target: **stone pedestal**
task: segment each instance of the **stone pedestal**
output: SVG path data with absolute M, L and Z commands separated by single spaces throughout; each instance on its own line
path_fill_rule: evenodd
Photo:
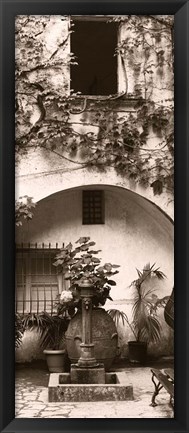
M 80 345 L 81 351 L 81 355 L 76 366 L 85 368 L 87 369 L 99 366 L 94 356 L 94 344 L 92 340 L 92 298 L 94 293 L 93 290 L 93 286 L 89 279 L 84 278 L 80 284 L 80 294 L 82 301 L 82 342 Z
M 99 365 L 98 367 L 83 368 L 72 364 L 70 373 L 71 381 L 72 384 L 105 384 L 105 370 L 103 365 Z
M 81 352 L 81 356 L 78 361 L 77 365 L 80 367 L 87 368 L 85 369 L 90 368 L 97 367 L 98 365 L 98 364 L 94 356 L 94 344 L 90 343 L 89 344 L 83 343 L 80 344 Z

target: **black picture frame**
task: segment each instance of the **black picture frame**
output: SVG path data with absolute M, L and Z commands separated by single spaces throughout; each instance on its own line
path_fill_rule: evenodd
M 153 0 L 95 1 L 42 1 L 30 0 L 13 1 L 1 0 L 1 29 L 2 51 L 1 55 L 2 75 L 2 134 L 0 159 L 1 163 L 1 179 L 0 183 L 1 191 L 1 238 L 0 242 L 1 252 L 0 321 L 1 343 L 0 357 L 1 361 L 0 370 L 0 410 L 0 430 L 7 433 L 16 432 L 30 433 L 35 432 L 72 432 L 83 431 L 97 433 L 118 431 L 133 432 L 149 432 L 157 433 L 174 432 L 185 433 L 189 431 L 189 425 L 187 403 L 189 399 L 189 387 L 187 369 L 188 362 L 189 336 L 188 318 L 189 306 L 188 300 L 189 282 L 189 272 L 187 268 L 189 239 L 188 233 L 189 209 L 189 173 L 188 114 L 188 102 L 189 38 L 187 28 L 189 28 L 189 2 L 185 0 Z M 175 162 L 175 306 L 176 310 L 175 343 L 175 386 L 176 390 L 175 403 L 175 419 L 57 419 L 14 419 L 15 404 L 14 389 L 15 380 L 14 375 L 14 194 L 15 190 L 14 169 L 15 162 L 14 157 L 14 24 L 15 16 L 22 14 L 135 14 L 173 14 L 175 18 Z

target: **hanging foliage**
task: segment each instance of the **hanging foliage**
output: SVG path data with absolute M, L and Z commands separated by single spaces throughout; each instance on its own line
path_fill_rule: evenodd
M 16 200 L 15 207 L 15 222 L 17 226 L 21 226 L 23 222 L 23 220 L 25 220 L 29 221 L 33 216 L 34 209 L 36 205 L 36 203 L 34 203 L 32 198 L 27 196 L 23 196 L 25 197 L 20 197 L 19 200 Z
M 113 167 L 117 173 L 145 186 L 151 185 L 155 194 L 160 194 L 164 191 L 173 192 L 174 163 L 173 158 L 174 121 L 173 116 L 173 20 L 171 16 L 115 16 L 112 20 L 118 22 L 120 29 L 125 28 L 117 46 L 116 53 L 122 60 L 125 76 L 128 80 L 128 69 L 133 71 L 135 85 L 133 94 L 127 94 L 127 88 L 121 93 L 94 100 L 69 90 L 70 85 L 68 75 L 70 64 L 77 66 L 74 54 L 69 52 L 69 38 L 74 29 L 72 25 L 68 25 L 68 17 L 58 16 L 54 25 L 59 26 L 60 32 L 51 48 L 48 48 L 48 35 L 53 16 L 17 16 L 16 23 L 16 94 L 15 102 L 16 124 L 16 159 L 20 159 L 31 149 L 40 149 L 56 155 L 72 167 L 79 166 L 94 170 L 106 171 L 109 167 Z M 134 109 L 121 112 L 119 107 L 127 103 L 133 104 Z M 153 136 L 159 139 L 153 144 Z M 55 83 L 54 76 L 59 77 Z

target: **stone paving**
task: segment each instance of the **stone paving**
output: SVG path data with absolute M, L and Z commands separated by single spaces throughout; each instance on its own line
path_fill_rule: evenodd
M 120 368 L 115 370 L 127 372 L 128 384 L 133 384 L 134 396 L 134 401 L 118 402 L 94 402 L 54 403 L 48 403 L 48 383 L 49 373 L 44 370 L 28 369 L 20 370 L 16 375 L 16 383 L 15 387 L 16 391 L 15 400 L 15 417 L 18 418 L 173 418 L 173 411 L 169 404 L 169 395 L 163 388 L 156 400 L 159 406 L 153 407 L 150 406 L 151 398 L 154 390 L 154 386 L 151 380 L 151 374 L 150 367 Z

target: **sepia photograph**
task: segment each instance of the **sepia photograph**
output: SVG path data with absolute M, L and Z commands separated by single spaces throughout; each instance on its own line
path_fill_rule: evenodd
M 134 15 L 16 15 L 15 20 L 15 229 L 16 244 L 15 269 L 15 418 L 126 418 L 174 418 L 174 15 Z

